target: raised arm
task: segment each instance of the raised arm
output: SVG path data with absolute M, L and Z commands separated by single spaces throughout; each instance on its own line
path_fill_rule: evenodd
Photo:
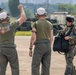
M 18 19 L 19 23 L 20 26 L 23 22 L 25 22 L 27 18 L 26 19 L 26 14 L 25 13 L 22 5 L 18 5 L 18 8 L 20 12 L 20 18 Z

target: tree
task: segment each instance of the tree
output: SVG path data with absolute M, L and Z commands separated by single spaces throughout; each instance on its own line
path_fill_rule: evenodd
M 19 16 L 19 10 L 17 8 L 19 4 L 19 0 L 9 0 L 8 4 L 9 8 L 10 11 L 12 16 L 15 17 Z
M 64 4 L 58 4 L 57 7 L 58 7 L 58 11 L 66 12 L 64 11 L 66 11 L 70 14 L 72 14 L 74 9 L 73 6 L 74 5 Z
M 73 14 L 76 15 L 76 3 L 73 7 Z
M 25 10 L 25 11 L 27 18 L 31 18 L 34 17 L 34 16 L 30 10 Z

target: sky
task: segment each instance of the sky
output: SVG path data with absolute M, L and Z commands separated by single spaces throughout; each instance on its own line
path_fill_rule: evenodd
M 34 3 L 36 2 L 38 3 L 41 2 L 41 0 L 20 0 L 20 2 L 23 2 L 23 3 L 27 1 L 29 1 L 29 2 L 34 2 Z M 8 0 L 0 0 L 0 3 L 2 3 L 2 2 L 7 2 Z M 76 4 L 76 0 L 72 0 L 73 3 Z M 42 0 L 44 3 L 46 0 Z M 52 0 L 49 0 L 49 2 L 52 2 Z M 53 0 L 54 2 L 55 0 Z M 57 0 L 56 0 L 57 1 Z M 61 0 L 60 1 L 61 1 Z M 66 0 L 65 0 L 66 1 Z M 69 0 L 68 1 L 69 1 Z

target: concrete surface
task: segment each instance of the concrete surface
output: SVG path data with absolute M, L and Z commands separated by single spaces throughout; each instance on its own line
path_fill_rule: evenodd
M 30 55 L 28 55 L 29 49 L 30 37 L 28 36 L 16 36 L 15 38 L 15 42 L 17 45 L 17 49 L 19 60 L 20 71 L 20 75 L 31 75 L 31 62 L 32 58 L 28 56 Z M 64 75 L 65 65 L 66 65 L 64 57 L 64 55 L 61 55 L 56 52 L 54 52 L 52 51 L 51 65 L 50 74 L 51 75 Z M 11 69 L 8 63 L 7 72 L 6 70 L 6 75 L 11 75 Z M 74 64 L 76 65 L 76 57 L 74 60 Z

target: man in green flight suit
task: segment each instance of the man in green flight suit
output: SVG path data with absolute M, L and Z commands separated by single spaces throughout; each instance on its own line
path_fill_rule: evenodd
M 51 23 L 45 19 L 46 13 L 45 9 L 41 7 L 37 9 L 36 17 L 38 18 L 38 21 L 35 22 L 32 29 L 32 36 L 30 42 L 30 46 L 29 50 L 30 48 L 29 55 L 30 56 L 32 57 L 32 50 L 34 43 L 35 45 L 34 52 L 32 62 L 32 75 L 46 75 L 50 75 L 49 71 L 50 67 L 51 53 L 51 44 L 53 40 L 53 28 Z M 40 63 L 42 63 L 42 67 L 41 72 L 43 74 L 40 74 L 39 70 L 40 68 Z
M 69 36 L 65 36 L 65 40 L 69 40 L 69 44 L 70 44 L 69 48 L 69 52 L 67 53 L 65 53 L 66 66 L 65 75 L 76 75 L 75 66 L 73 65 L 73 61 L 74 57 L 76 54 L 76 27 L 73 23 L 74 21 L 74 17 L 70 15 L 67 15 L 66 20 L 66 26 L 64 30 L 63 31 L 66 35 L 67 33 L 70 29 L 73 25 L 73 27 L 72 31 Z
M 16 45 L 14 44 L 14 40 L 15 32 L 16 28 L 20 25 L 26 20 L 26 16 L 22 5 L 19 5 L 18 8 L 20 12 L 20 18 L 17 20 L 11 23 L 9 21 L 9 17 L 7 13 L 5 12 L 1 12 L 0 15 L 0 75 L 6 75 L 6 69 L 8 62 L 10 63 L 12 75 L 19 75 L 19 65 L 17 53 L 16 49 Z

